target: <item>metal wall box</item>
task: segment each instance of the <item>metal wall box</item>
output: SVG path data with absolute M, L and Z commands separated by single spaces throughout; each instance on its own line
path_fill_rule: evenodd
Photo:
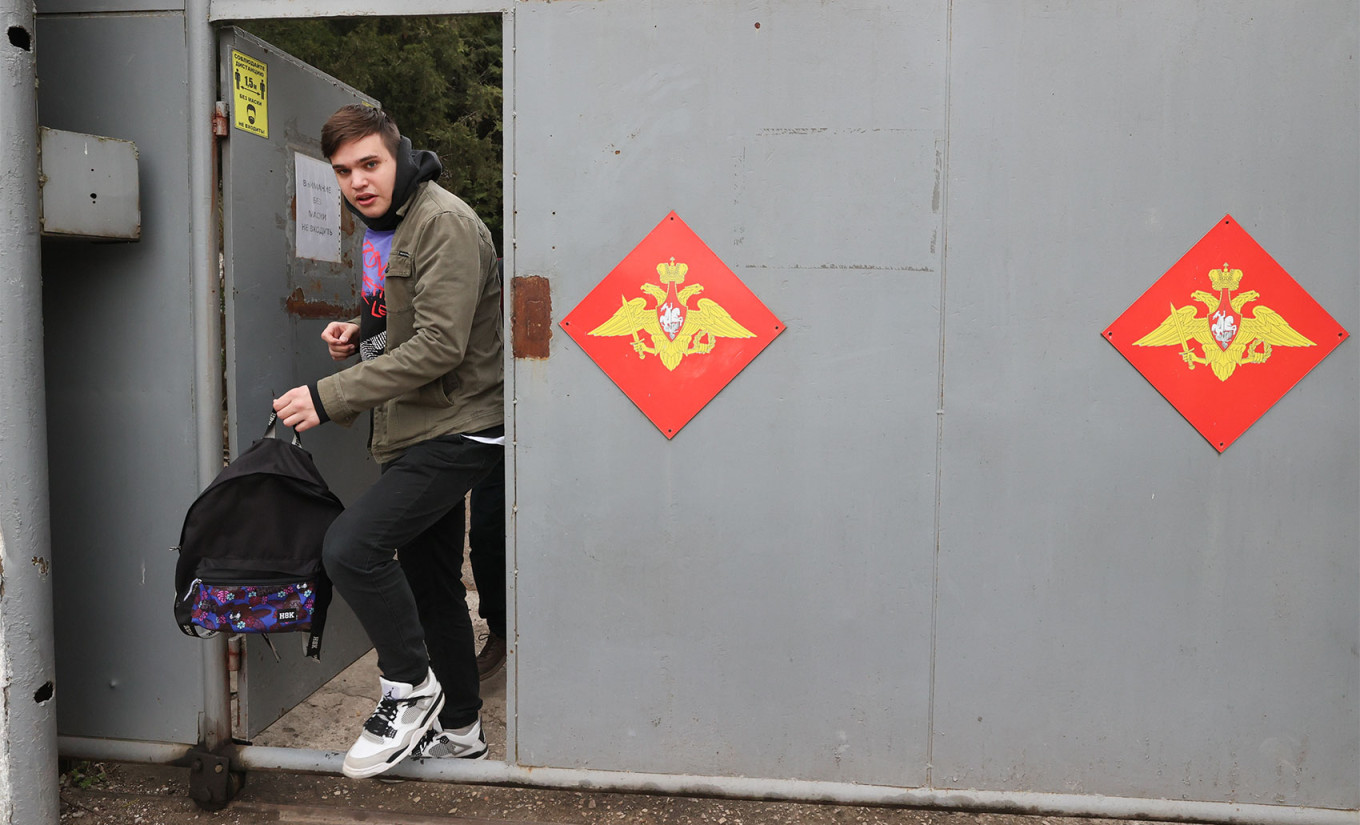
M 45 128 L 41 128 L 41 223 L 43 236 L 140 241 L 141 229 L 137 146 L 131 141 Z

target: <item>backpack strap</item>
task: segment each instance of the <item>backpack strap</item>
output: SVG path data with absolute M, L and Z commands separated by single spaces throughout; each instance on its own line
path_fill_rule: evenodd
M 178 596 L 174 605 L 174 612 L 177 625 L 183 634 L 193 637 L 207 639 L 218 635 L 219 631 L 201 627 L 192 623 L 193 598 L 200 580 L 196 577 L 189 585 L 186 591 L 182 596 Z M 175 551 L 181 548 L 170 548 Z
M 276 424 L 278 420 L 277 412 L 271 412 L 263 437 L 270 438 L 276 438 Z M 299 433 L 295 430 L 293 430 L 292 444 L 297 447 L 301 447 L 301 441 Z
M 316 582 L 316 593 L 311 622 L 311 626 L 306 644 L 305 651 L 307 657 L 319 661 L 323 634 L 329 606 L 332 600 L 333 588 L 331 581 L 325 571 L 324 567 L 319 567 Z
M 277 651 L 270 638 L 268 633 L 259 633 L 258 635 L 266 644 L 277 663 L 281 662 L 281 659 Z

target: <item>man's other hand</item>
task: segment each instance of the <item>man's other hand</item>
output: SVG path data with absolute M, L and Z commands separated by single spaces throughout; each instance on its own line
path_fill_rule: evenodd
M 320 335 L 327 345 L 332 359 L 338 361 L 342 361 L 354 355 L 357 346 L 353 343 L 358 334 L 359 326 L 353 323 L 336 321 L 329 323 Z
M 293 389 L 273 401 L 273 409 L 283 423 L 300 433 L 320 424 L 320 419 L 315 409 L 309 388 L 304 385 Z

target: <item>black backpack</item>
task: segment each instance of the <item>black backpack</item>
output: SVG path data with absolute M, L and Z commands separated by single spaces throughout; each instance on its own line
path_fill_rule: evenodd
M 265 433 L 215 478 L 190 506 L 182 526 L 175 577 L 175 618 L 182 632 L 205 639 L 221 632 L 238 633 L 309 632 L 306 650 L 308 656 L 319 660 L 321 637 L 333 589 L 321 563 L 322 542 L 327 529 L 344 507 L 329 489 L 295 433 L 291 443 L 275 436 L 276 415 L 271 415 Z

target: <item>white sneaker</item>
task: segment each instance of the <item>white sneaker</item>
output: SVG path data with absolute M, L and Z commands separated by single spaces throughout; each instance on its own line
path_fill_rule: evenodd
M 478 760 L 486 758 L 488 750 L 480 722 L 476 721 L 469 726 L 455 731 L 444 731 L 437 719 L 411 753 L 411 758 L 417 759 L 434 758 L 454 758 Z
M 342 769 L 345 775 L 354 778 L 370 777 L 386 771 L 410 754 L 432 724 L 437 723 L 437 715 L 444 703 L 444 692 L 431 670 L 421 684 L 413 685 L 380 679 L 383 690 L 382 698 L 366 723 L 358 739 L 346 755 Z

